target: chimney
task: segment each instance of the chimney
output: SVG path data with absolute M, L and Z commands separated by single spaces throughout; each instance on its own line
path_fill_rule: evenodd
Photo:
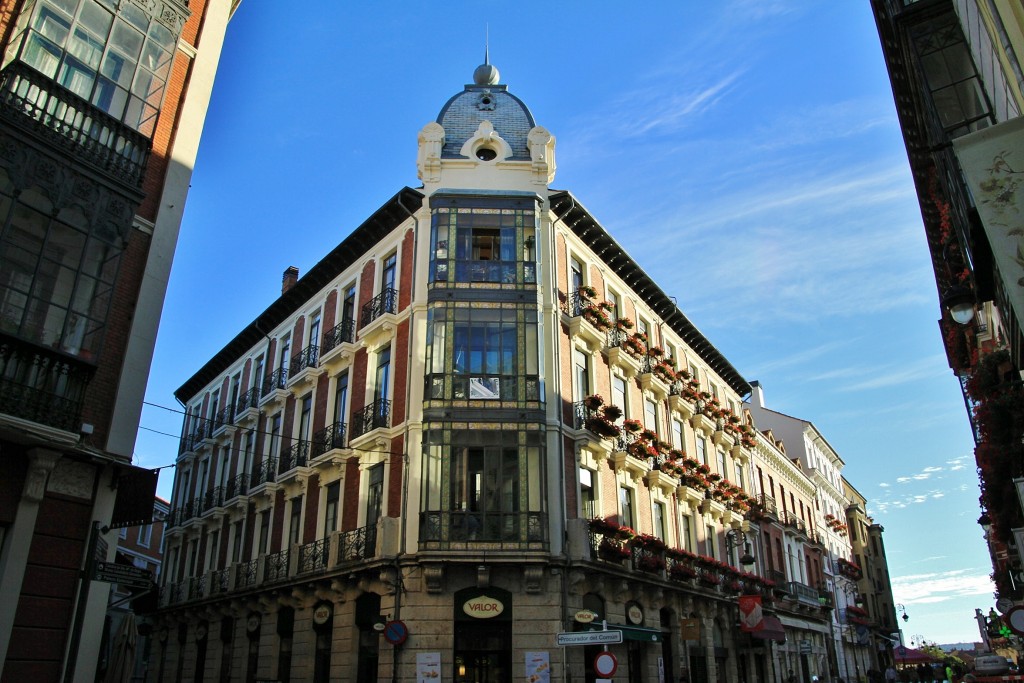
M 290 266 L 284 271 L 282 281 L 282 287 L 281 291 L 282 295 L 288 291 L 296 284 L 299 277 L 299 272 L 298 268 L 294 266 Z
M 750 401 L 752 405 L 760 408 L 764 408 L 764 398 L 763 389 L 759 381 L 750 381 L 751 390 Z

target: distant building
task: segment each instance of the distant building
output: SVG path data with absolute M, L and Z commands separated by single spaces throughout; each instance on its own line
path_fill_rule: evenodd
M 1022 569 L 1020 550 L 1024 545 L 1024 518 L 1017 480 L 1024 476 L 1024 335 L 1024 238 L 1019 227 L 1024 205 L 1019 176 L 1024 165 L 1024 70 L 1024 14 L 1018 1 L 1006 0 L 871 0 L 922 214 L 941 309 L 938 324 L 950 366 L 960 382 L 976 443 L 975 455 L 982 483 L 982 519 L 991 553 L 997 596 L 1018 604 L 1024 597 L 1020 582 L 1013 579 Z
M 149 516 L 152 490 L 132 509 L 129 498 L 147 487 L 118 483 L 153 478 L 130 465 L 164 294 L 193 164 L 232 2 L 217 0 L 13 0 L 0 8 L 0 313 L 0 571 L 0 681 L 94 681 L 97 670 L 109 584 L 80 579 L 96 561 L 113 560 L 116 533 L 99 531 Z
M 810 536 L 816 554 L 802 558 L 797 554 L 797 561 L 821 562 L 822 571 L 821 589 L 832 605 L 828 630 L 831 646 L 829 654 L 836 674 L 844 680 L 858 680 L 870 668 L 881 670 L 892 656 L 879 658 L 877 644 L 890 645 L 893 631 L 894 611 L 880 526 L 871 524 L 864 512 L 866 501 L 842 476 L 844 462 L 825 437 L 811 421 L 769 409 L 766 405 L 762 386 L 755 380 L 747 407 L 755 424 L 783 444 L 788 458 L 811 482 L 811 500 L 804 504 L 790 494 L 790 509 L 802 519 L 806 517 L 812 520 Z M 784 503 L 787 497 L 780 484 L 780 494 Z M 884 581 L 874 580 L 884 572 Z M 774 482 L 769 481 L 769 489 L 774 490 Z
M 136 620 L 134 613 L 139 602 L 146 601 L 138 589 L 130 589 L 118 584 L 112 584 L 106 622 L 105 646 L 100 665 L 101 671 L 109 667 L 116 654 L 119 634 L 122 628 L 133 628 L 138 636 L 134 646 L 133 680 L 145 680 L 150 656 L 152 630 L 144 621 Z M 169 509 L 169 502 L 158 497 L 154 500 L 153 520 L 152 524 L 121 528 L 118 532 L 114 562 L 131 566 L 150 572 L 155 581 L 159 581 L 164 551 L 164 528 Z M 122 623 L 128 614 L 132 614 L 127 625 Z M 151 602 L 155 606 L 155 595 Z

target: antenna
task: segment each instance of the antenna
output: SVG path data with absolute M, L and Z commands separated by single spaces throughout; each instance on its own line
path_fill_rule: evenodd
M 484 64 L 489 64 L 489 23 L 485 23 L 485 57 Z

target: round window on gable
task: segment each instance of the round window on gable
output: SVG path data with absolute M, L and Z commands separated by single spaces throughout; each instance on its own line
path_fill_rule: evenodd
M 493 161 L 497 156 L 497 152 L 492 148 L 488 146 L 482 146 L 476 150 L 476 157 L 482 161 Z

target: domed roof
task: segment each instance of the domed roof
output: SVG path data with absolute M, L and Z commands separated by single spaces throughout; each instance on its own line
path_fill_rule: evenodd
M 460 153 L 463 144 L 475 135 L 482 121 L 487 120 L 493 125 L 495 132 L 509 144 L 513 153 L 511 160 L 527 160 L 531 158 L 527 143 L 528 132 L 536 126 L 533 116 L 521 100 L 507 91 L 507 86 L 498 83 L 500 73 L 485 57 L 485 62 L 474 71 L 474 84 L 466 85 L 463 91 L 455 95 L 445 104 L 436 120 L 445 130 L 445 141 L 441 154 L 441 158 L 464 158 Z

